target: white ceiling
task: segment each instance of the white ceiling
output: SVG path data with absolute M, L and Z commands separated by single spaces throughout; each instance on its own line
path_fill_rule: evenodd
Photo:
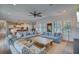
M 75 6 L 77 5 L 65 5 L 61 4 L 63 5 L 55 4 L 57 5 L 42 4 L 25 4 L 21 5 L 23 4 L 15 5 L 8 5 L 4 4 L 6 5 L 0 5 L 0 19 L 5 20 L 14 20 L 12 21 L 19 20 L 24 20 L 28 21 L 28 20 L 33 22 L 34 21 L 40 19 L 40 20 L 51 19 L 56 16 L 62 15 L 62 17 L 65 13 L 69 13 L 73 14 L 74 9 L 75 11 Z M 34 10 L 38 10 L 43 13 L 43 15 L 42 13 L 43 17 L 34 18 L 33 16 L 28 16 L 30 15 L 29 12 Z

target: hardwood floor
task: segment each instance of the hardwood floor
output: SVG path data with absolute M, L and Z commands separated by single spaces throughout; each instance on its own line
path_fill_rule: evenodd
M 59 43 L 54 43 L 54 41 L 52 46 L 50 46 L 47 50 L 46 48 L 47 52 L 45 53 L 50 54 L 73 54 L 73 42 L 71 41 L 67 41 L 63 40 Z M 34 38 L 35 37 L 31 38 L 34 39 Z M 47 37 L 47 39 L 48 39 L 48 38 Z
M 53 45 L 52 46 L 48 48 L 48 50 L 47 54 L 73 54 L 73 43 L 68 42 L 70 43 L 65 42 L 67 41 L 62 41 L 61 43 L 57 44 L 58 43 L 53 43 Z

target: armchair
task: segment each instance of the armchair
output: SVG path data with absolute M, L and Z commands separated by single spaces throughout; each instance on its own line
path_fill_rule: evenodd
M 54 33 L 53 41 L 57 43 L 60 43 L 62 38 L 62 37 L 61 33 Z

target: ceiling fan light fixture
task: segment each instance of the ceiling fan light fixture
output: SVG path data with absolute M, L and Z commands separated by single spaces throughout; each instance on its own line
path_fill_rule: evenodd
M 34 18 L 38 17 L 42 17 L 42 12 L 40 12 L 36 10 L 28 13 L 32 14 L 30 15 L 33 16 Z

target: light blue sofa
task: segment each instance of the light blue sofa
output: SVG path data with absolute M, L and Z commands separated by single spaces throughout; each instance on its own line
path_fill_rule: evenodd
M 18 39 L 11 34 L 9 34 L 6 39 L 8 40 L 8 44 L 11 52 L 13 54 L 19 54 L 18 50 L 14 47 L 14 42 Z
M 17 32 L 16 35 L 17 38 L 29 38 L 35 36 L 36 36 L 36 32 Z
M 52 34 L 51 32 L 44 32 L 39 36 L 51 39 L 55 42 L 58 43 L 60 43 L 62 39 L 62 37 L 61 33 L 56 33 Z

